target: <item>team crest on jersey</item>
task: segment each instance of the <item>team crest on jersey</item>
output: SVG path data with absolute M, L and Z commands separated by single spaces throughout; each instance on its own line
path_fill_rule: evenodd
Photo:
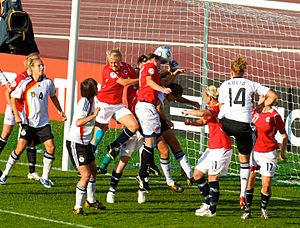
M 31 97 L 35 97 L 35 92 L 31 92 Z
M 152 68 L 151 67 L 148 71 L 149 74 L 153 75 L 154 73 L 154 69 Z
M 82 156 L 79 157 L 79 162 L 84 162 L 85 160 L 86 159 Z
M 17 85 L 16 81 L 12 81 L 10 85 L 12 86 L 10 87 L 15 87 Z
M 129 71 L 125 70 L 122 72 L 127 75 L 129 73 L 127 72 Z
M 23 137 L 24 136 L 26 135 L 26 130 L 24 129 L 22 129 L 20 133 Z
M 111 78 L 117 78 L 117 74 L 115 72 L 111 72 L 110 75 Z
M 270 121 L 270 117 L 266 117 L 266 122 L 269 123 Z

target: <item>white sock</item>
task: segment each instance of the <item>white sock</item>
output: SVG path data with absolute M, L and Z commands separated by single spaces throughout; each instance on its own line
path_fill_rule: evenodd
M 184 171 L 188 178 L 191 179 L 193 176 L 193 171 L 190 164 L 188 159 L 184 152 L 182 151 L 181 151 L 177 153 L 176 152 L 175 157 L 176 159 L 179 163 L 181 167 Z
M 240 196 L 242 196 L 246 198 L 246 192 L 249 178 L 250 174 L 250 167 L 249 163 L 240 163 L 240 179 L 241 189 Z
M 169 158 L 165 159 L 160 158 L 162 159 L 160 159 L 160 164 L 162 169 L 165 176 L 167 185 L 174 185 L 174 180 L 172 178 L 171 172 L 171 168 Z
M 53 161 L 54 160 L 54 156 L 50 154 L 46 153 L 45 152 L 43 159 L 43 171 L 42 178 L 46 180 L 50 179 L 49 178 L 49 174 L 51 170 Z
M 76 187 L 76 200 L 74 208 L 76 209 L 81 208 L 82 208 L 82 205 L 84 201 L 84 196 L 86 193 L 86 188 L 82 187 L 78 185 Z
M 3 175 L 8 175 L 12 167 L 18 162 L 19 158 L 20 157 L 16 155 L 15 152 L 16 151 L 12 151 L 7 161 L 5 170 L 3 171 Z
M 96 180 L 92 178 L 90 178 L 87 188 L 87 200 L 89 203 L 93 203 L 96 202 Z

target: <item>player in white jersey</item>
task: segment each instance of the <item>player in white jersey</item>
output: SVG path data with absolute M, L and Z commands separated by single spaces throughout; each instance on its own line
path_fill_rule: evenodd
M 7 105 L 6 106 L 2 132 L 0 138 L 0 153 L 2 152 L 6 145 L 8 139 L 15 125 L 15 118 L 11 106 L 11 99 L 10 95 L 15 89 L 21 81 L 30 76 L 29 68 L 28 63 L 31 59 L 35 58 L 39 58 L 39 53 L 30 53 L 26 58 L 24 62 L 24 67 L 25 65 L 26 70 L 20 74 L 10 82 L 10 78 L 5 77 L 4 73 L 0 74 L 1 78 L 2 85 L 5 85 L 7 88 L 5 92 L 5 96 L 7 101 Z M 28 176 L 27 174 L 28 179 L 39 180 L 40 178 L 39 174 L 35 171 L 36 159 L 36 149 L 32 143 L 27 146 L 27 157 L 29 165 L 29 171 Z M 18 102 L 18 109 L 21 110 L 23 106 L 22 102 Z
M 50 96 L 51 100 L 61 116 L 63 121 L 65 121 L 66 117 L 55 94 L 56 93 L 54 83 L 44 75 L 44 64 L 40 58 L 30 59 L 29 63 L 31 74 L 31 76 L 21 82 L 11 95 L 12 99 L 12 107 L 15 117 L 16 123 L 21 123 L 20 136 L 15 150 L 11 152 L 4 171 L 0 178 L 0 184 L 5 184 L 10 171 L 14 164 L 16 164 L 28 143 L 34 141 L 36 146 L 38 143 L 43 143 L 46 149 L 43 160 L 43 174 L 40 180 L 41 184 L 47 188 L 51 188 L 51 182 L 49 179 L 49 175 L 54 158 L 54 152 L 55 148 L 48 116 L 48 96 Z M 21 118 L 17 108 L 16 99 L 22 99 L 24 106 L 22 112 Z
M 187 157 L 180 145 L 172 128 L 173 124 L 163 110 L 164 102 L 166 100 L 170 102 L 175 101 L 192 105 L 198 108 L 200 107 L 199 103 L 187 99 L 182 97 L 183 89 L 179 84 L 173 83 L 167 86 L 173 91 L 169 94 L 158 93 L 159 105 L 158 103 L 157 109 L 159 110 L 161 125 L 161 133 L 157 140 L 157 148 L 160 153 L 160 163 L 163 171 L 166 178 L 167 185 L 173 190 L 177 192 L 184 191 L 177 183 L 173 181 L 171 174 L 171 169 L 169 157 L 170 151 L 169 152 L 169 146 L 175 158 L 179 163 L 187 179 L 188 184 L 191 185 L 193 181 L 193 172 L 191 166 Z
M 253 134 L 251 126 L 251 114 L 253 107 L 253 100 L 255 94 L 266 96 L 268 97 L 262 105 L 268 106 L 274 102 L 277 98 L 276 93 L 264 86 L 256 82 L 243 78 L 244 73 L 247 67 L 247 62 L 241 57 L 233 58 L 230 71 L 231 79 L 223 82 L 220 87 L 219 102 L 221 106 L 220 112 L 218 116 L 226 133 L 230 136 L 234 136 L 236 140 L 237 146 L 239 152 L 240 170 L 241 189 L 240 196 L 240 205 L 241 209 L 245 209 L 246 204 L 246 200 L 245 198 L 247 185 L 250 173 L 250 167 L 249 162 L 250 156 L 253 146 Z
M 99 107 L 95 108 L 95 104 L 94 100 L 96 95 L 98 94 L 97 83 L 94 79 L 88 78 L 81 83 L 80 88 L 82 97 L 79 101 L 75 110 L 70 130 L 67 139 L 66 144 L 73 166 L 77 168 L 81 177 L 76 187 L 76 202 L 73 211 L 74 214 L 81 215 L 86 215 L 82 208 L 85 194 L 87 194 L 87 199 L 85 203 L 85 208 L 106 209 L 106 207 L 96 199 L 96 180 L 97 172 L 94 154 L 90 141 L 92 137 L 92 133 L 94 126 L 96 117 L 100 109 Z

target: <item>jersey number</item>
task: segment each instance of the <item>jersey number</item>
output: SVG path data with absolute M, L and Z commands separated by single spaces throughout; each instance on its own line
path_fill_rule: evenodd
M 273 164 L 271 163 L 266 163 L 267 167 L 266 166 L 267 170 L 268 171 L 272 171 L 273 168 Z
M 43 98 L 43 93 L 41 92 L 40 91 L 39 98 L 40 99 L 42 100 Z
M 240 88 L 237 93 L 232 104 L 232 100 L 232 90 L 233 89 L 229 88 L 229 94 L 230 106 L 232 106 L 234 104 L 241 104 L 244 108 L 245 104 L 245 88 Z

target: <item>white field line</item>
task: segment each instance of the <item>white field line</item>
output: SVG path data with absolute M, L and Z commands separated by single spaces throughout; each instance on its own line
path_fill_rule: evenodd
M 287 198 L 275 197 L 277 196 L 272 196 L 272 199 L 276 199 L 286 201 L 295 201 L 295 200 Z M 229 192 L 237 194 L 240 192 L 229 190 L 221 190 L 225 192 Z M 26 166 L 30 165 L 28 163 L 24 163 L 18 162 L 17 165 L 21 165 Z M 60 171 L 64 172 L 66 172 L 61 170 L 63 169 L 59 168 L 53 167 L 52 170 Z M 166 183 L 163 181 L 151 180 L 154 182 L 159 183 Z M 8 161 L 0 159 L 0 163 L 5 163 Z M 43 167 L 43 165 L 37 164 L 36 163 L 36 167 Z M 135 179 L 135 177 L 124 177 L 130 179 Z M 287 183 L 284 181 L 280 181 L 276 180 L 276 182 L 278 182 Z M 69 172 L 78 172 L 74 170 L 73 170 L 69 170 Z M 300 184 L 292 182 L 291 183 L 298 185 Z M 108 173 L 106 175 L 110 176 L 112 174 Z M 194 186 L 192 187 L 197 187 L 195 186 Z
M 21 216 L 33 219 L 45 221 L 53 223 L 61 224 L 66 225 L 79 227 L 86 228 L 91 228 L 93 227 L 77 224 L 56 220 L 46 218 L 42 217 L 39 217 L 27 214 L 16 212 L 4 210 L 0 209 L 0 213 L 12 214 L 14 215 Z

